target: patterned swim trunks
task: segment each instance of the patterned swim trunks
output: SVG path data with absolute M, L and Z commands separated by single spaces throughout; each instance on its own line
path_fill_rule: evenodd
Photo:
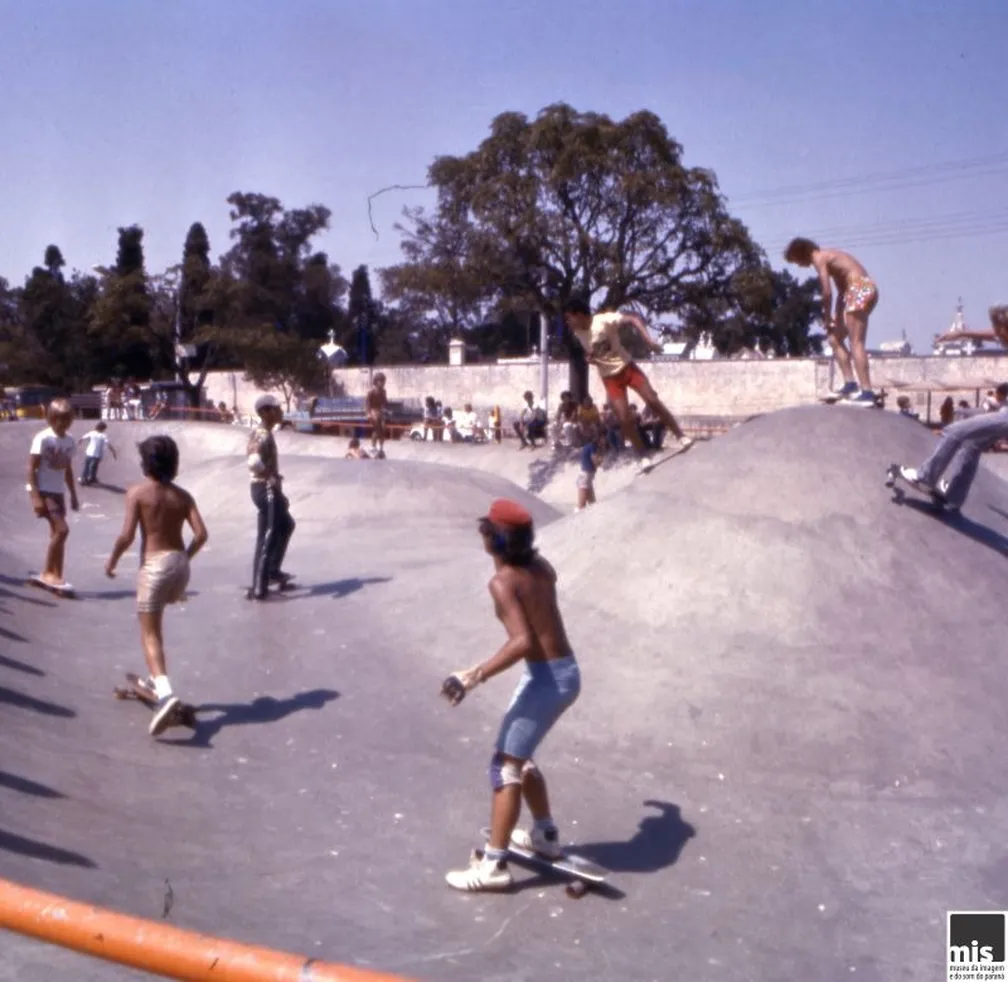
M 870 314 L 878 303 L 878 293 L 877 286 L 871 278 L 867 277 L 853 278 L 849 283 L 844 295 L 844 312 Z

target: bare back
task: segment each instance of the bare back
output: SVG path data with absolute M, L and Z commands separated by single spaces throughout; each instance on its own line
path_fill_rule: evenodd
M 852 280 L 869 278 L 868 272 L 859 261 L 849 254 L 840 250 L 832 249 L 824 249 L 819 252 L 817 266 L 821 275 L 825 273 L 835 281 L 841 293 L 846 291 Z
M 127 501 L 127 513 L 133 504 L 137 510 L 143 543 L 142 552 L 182 551 L 186 548 L 183 539 L 183 529 L 194 508 L 194 502 L 190 494 L 174 484 L 164 484 L 151 480 L 147 480 L 129 489 Z
M 513 600 L 522 610 L 532 641 L 531 649 L 527 657 L 529 661 L 548 661 L 570 656 L 572 652 L 558 604 L 556 592 L 557 573 L 546 560 L 537 556 L 528 567 L 503 566 L 497 571 L 490 585 L 498 618 L 505 622 L 505 607 Z

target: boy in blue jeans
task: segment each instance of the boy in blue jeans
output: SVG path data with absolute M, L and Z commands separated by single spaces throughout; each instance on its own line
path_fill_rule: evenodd
M 533 549 L 534 530 L 532 516 L 516 502 L 499 498 L 478 525 L 485 551 L 493 557 L 495 572 L 488 585 L 496 611 L 509 636 L 502 648 L 486 662 L 448 677 L 442 693 L 456 706 L 468 691 L 523 659 L 526 665 L 501 726 L 489 770 L 492 790 L 491 833 L 482 858 L 464 869 L 449 872 L 445 877 L 451 887 L 464 891 L 505 890 L 513 883 L 507 860 L 510 841 L 552 859 L 562 856 L 557 829 L 551 815 L 545 779 L 533 763 L 533 754 L 557 720 L 580 695 L 580 673 L 557 605 L 555 569 Z M 530 831 L 516 831 L 523 796 L 532 814 L 535 823 Z

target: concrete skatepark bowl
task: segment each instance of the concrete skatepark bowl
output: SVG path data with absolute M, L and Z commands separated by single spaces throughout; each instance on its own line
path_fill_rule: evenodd
M 23 478 L 33 422 L 0 427 L 0 877 L 141 917 L 161 919 L 170 887 L 169 922 L 192 930 L 426 980 L 702 979 L 911 980 L 937 977 L 943 963 L 946 911 L 1008 908 L 1008 811 L 1003 776 L 1008 719 L 1003 709 L 1004 589 L 1008 535 L 1008 484 L 984 466 L 961 517 L 942 520 L 911 504 L 896 506 L 882 484 L 889 461 L 919 462 L 934 444 L 928 430 L 898 415 L 809 406 L 760 417 L 640 478 L 614 472 L 594 507 L 572 516 L 573 474 L 560 468 L 536 495 L 526 490 L 530 458 L 510 449 L 389 446 L 386 462 L 342 461 L 343 441 L 281 434 L 281 465 L 298 527 L 288 557 L 302 588 L 260 606 L 245 602 L 255 521 L 244 472 L 244 430 L 206 424 L 110 423 L 120 461 L 107 460 L 71 522 L 66 573 L 80 596 L 69 602 L 23 585 L 26 572 L 38 569 L 46 535 L 27 504 Z M 611 871 L 612 893 L 568 900 L 562 885 L 515 866 L 516 888 L 506 895 L 459 895 L 445 887 L 443 872 L 465 861 L 487 816 L 490 747 L 517 673 L 493 681 L 453 709 L 437 696 L 444 675 L 494 651 L 504 638 L 485 588 L 491 570 L 474 523 L 498 494 L 517 496 L 535 512 L 542 551 L 558 568 L 564 615 L 584 673 L 583 695 L 540 752 L 563 837 Z M 194 564 L 190 600 L 164 617 L 169 668 L 179 694 L 199 707 L 199 727 L 149 739 L 143 707 L 112 700 L 112 687 L 142 666 L 132 602 L 134 549 L 109 581 L 101 570 L 122 518 L 122 488 L 140 476 L 133 444 L 145 434 L 170 431 L 183 451 L 179 482 L 196 494 L 212 533 Z M 0 980 L 126 980 L 137 973 L 5 933 Z

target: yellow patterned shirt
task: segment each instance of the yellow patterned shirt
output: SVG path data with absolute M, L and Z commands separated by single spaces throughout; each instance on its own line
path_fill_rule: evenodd
M 592 317 L 590 328 L 586 330 L 575 330 L 573 333 L 586 352 L 593 358 L 602 378 L 608 378 L 617 374 L 633 362 L 633 358 L 625 349 L 620 339 L 619 327 L 627 319 L 619 312 L 598 313 Z

